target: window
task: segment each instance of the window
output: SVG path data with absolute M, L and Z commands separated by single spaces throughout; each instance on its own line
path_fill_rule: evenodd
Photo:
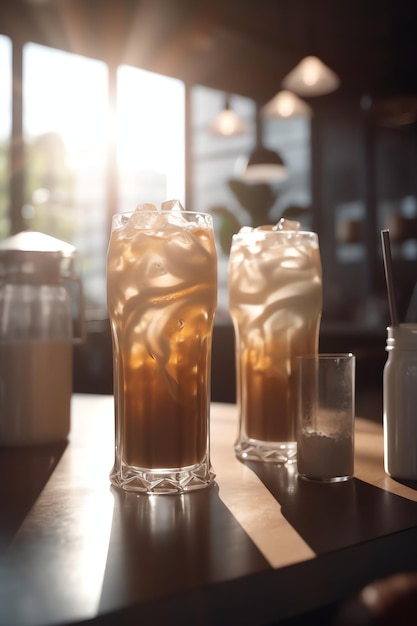
M 77 248 L 79 263 L 87 304 L 90 310 L 105 309 L 106 292 L 105 277 L 105 260 L 109 235 L 108 195 L 108 176 L 117 177 L 117 211 L 131 211 L 141 202 L 151 202 L 158 205 L 164 200 L 177 198 L 185 205 L 185 90 L 182 82 L 126 66 L 119 66 L 117 73 L 117 111 L 109 111 L 109 72 L 106 63 L 28 42 L 23 48 L 23 130 L 25 149 L 25 201 L 22 211 L 27 228 L 43 232 L 73 244 Z M 117 145 L 117 173 L 109 169 L 109 150 Z
M 140 203 L 149 202 L 159 206 L 164 200 L 177 199 L 185 206 L 185 85 L 180 81 L 128 66 L 120 66 L 117 75 L 117 125 L 119 184 L 119 211 L 131 211 Z
M 235 166 L 238 159 L 252 150 L 255 134 L 255 105 L 251 99 L 235 96 L 231 98 L 230 105 L 247 126 L 247 132 L 241 135 L 226 137 L 212 135 L 208 129 L 218 113 L 225 107 L 225 96 L 223 92 L 196 85 L 191 91 L 191 101 L 192 149 L 191 160 L 193 187 L 192 205 L 194 210 L 213 213 L 218 257 L 218 311 L 216 317 L 218 323 L 224 318 L 228 319 L 228 301 L 227 278 L 228 250 L 230 243 L 228 229 L 224 225 L 231 215 L 243 223 L 247 215 L 229 186 L 229 181 L 236 178 Z M 226 211 L 228 218 L 223 217 Z
M 289 170 L 289 177 L 285 182 L 273 185 L 275 201 L 272 207 L 257 204 L 253 193 L 244 192 L 245 183 L 241 182 L 236 168 L 241 159 L 248 156 L 255 146 L 256 129 L 255 124 L 256 110 L 254 101 L 235 95 L 231 97 L 230 106 L 246 124 L 247 131 L 240 135 L 228 137 L 213 136 L 208 130 L 215 116 L 224 108 L 226 93 L 200 86 L 191 89 L 192 156 L 191 161 L 193 188 L 193 209 L 213 213 L 215 226 L 219 266 L 219 285 L 217 321 L 228 320 L 227 266 L 231 235 L 242 226 L 258 225 L 258 221 L 272 223 L 278 221 L 285 211 L 291 211 L 289 218 L 308 222 L 302 225 L 309 227 L 310 189 L 310 120 L 300 118 L 264 121 L 263 142 L 266 147 L 280 152 Z M 236 185 L 240 185 L 240 192 L 236 193 Z
M 78 250 L 79 266 L 87 301 L 91 305 L 100 305 L 105 303 L 105 256 L 107 241 L 106 193 L 108 122 L 108 84 L 107 67 L 104 63 L 31 43 L 24 45 L 23 58 L 23 131 L 26 154 L 25 201 L 23 215 L 29 228 L 57 237 L 74 245 Z
M 0 239 L 9 235 L 9 199 L 10 195 L 9 184 L 10 177 L 9 170 L 9 159 L 11 128 L 11 89 L 12 83 L 11 76 L 12 70 L 11 51 L 12 51 L 10 38 L 0 35 L 0 92 L 2 96 L 0 99 Z

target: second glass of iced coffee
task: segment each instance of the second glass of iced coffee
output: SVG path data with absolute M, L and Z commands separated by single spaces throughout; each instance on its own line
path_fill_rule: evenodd
M 245 227 L 233 237 L 229 263 L 229 289 L 230 309 L 235 331 L 237 376 L 237 395 L 240 417 L 239 432 L 235 447 L 236 457 L 246 460 L 283 463 L 295 461 L 297 452 L 296 435 L 296 380 L 297 356 L 317 353 L 322 306 L 322 271 L 317 233 L 301 230 L 300 223 L 281 220 L 276 226 Z
M 108 306 L 113 342 L 115 413 L 116 427 L 115 460 L 110 479 L 114 485 L 125 490 L 152 494 L 183 493 L 211 485 L 214 478 L 209 455 L 210 374 L 212 331 L 217 299 L 217 261 L 211 215 L 185 211 L 176 202 L 163 204 L 163 211 L 149 205 L 142 205 L 135 213 L 114 215 L 107 264 Z

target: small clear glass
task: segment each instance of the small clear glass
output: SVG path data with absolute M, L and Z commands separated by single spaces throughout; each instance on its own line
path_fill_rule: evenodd
M 115 412 L 115 462 L 110 477 L 112 484 L 127 491 L 152 494 L 178 494 L 209 486 L 214 479 L 209 453 L 210 376 L 212 332 L 217 299 L 217 260 L 211 215 L 180 210 L 139 210 L 133 213 L 114 215 L 107 264 L 108 306 L 113 344 Z
M 325 354 L 301 356 L 297 357 L 298 365 L 297 466 L 299 475 L 305 479 L 323 482 L 339 482 L 349 480 L 354 474 L 354 417 L 355 395 L 355 356 L 350 353 L 345 354 Z

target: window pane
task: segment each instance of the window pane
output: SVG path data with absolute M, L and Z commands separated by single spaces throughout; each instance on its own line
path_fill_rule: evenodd
M 235 171 L 238 159 L 250 152 L 255 142 L 255 104 L 251 99 L 235 96 L 231 97 L 230 106 L 245 123 L 248 131 L 241 135 L 226 137 L 211 135 L 210 126 L 216 116 L 225 107 L 225 93 L 197 85 L 191 92 L 192 132 L 192 155 L 193 205 L 196 210 L 212 213 L 214 218 L 218 258 L 218 309 L 216 319 L 218 323 L 224 317 L 228 320 L 228 299 L 227 276 L 228 255 L 232 231 L 236 232 L 240 226 L 235 224 L 247 225 L 249 216 L 228 184 L 237 177 Z
M 310 121 L 306 119 L 267 120 L 263 122 L 262 137 L 265 146 L 280 153 L 289 170 L 289 177 L 283 183 L 271 183 L 274 201 L 272 205 L 263 201 L 264 194 L 257 194 L 250 190 L 251 185 L 240 180 L 236 167 L 241 159 L 247 158 L 255 146 L 256 138 L 255 117 L 257 108 L 252 100 L 234 95 L 230 99 L 230 106 L 245 123 L 247 130 L 244 134 L 230 137 L 213 136 L 209 131 L 211 123 L 225 105 L 225 93 L 197 85 L 191 89 L 192 135 L 192 155 L 193 205 L 196 210 L 211 212 L 214 216 L 219 262 L 219 291 L 217 320 L 229 319 L 228 306 L 227 272 L 228 256 L 232 234 L 244 226 L 276 222 L 284 215 L 290 219 L 309 220 L 310 194 Z
M 47 233 L 75 245 L 79 254 L 79 265 L 88 305 L 105 306 L 105 256 L 108 239 L 106 209 L 106 188 L 108 109 L 108 81 L 107 66 L 101 62 L 31 43 L 24 46 L 23 67 L 23 128 L 27 159 L 26 188 L 24 214 L 29 228 Z
M 0 239 L 9 236 L 9 219 L 8 212 L 9 208 L 10 192 L 9 182 L 10 178 L 10 172 L 9 168 L 10 160 L 11 111 L 11 87 L 12 83 L 11 78 L 11 58 L 12 50 L 10 38 L 0 35 L 0 91 L 1 95 L 0 102 Z
M 184 206 L 185 199 L 185 93 L 184 84 L 180 81 L 128 66 L 120 66 L 118 70 L 117 108 L 119 187 L 119 211 L 133 211 L 138 204 L 146 202 L 159 206 L 163 201 L 170 199 L 179 199 Z
M 267 120 L 264 125 L 265 146 L 273 150 L 278 150 L 283 158 L 288 169 L 289 176 L 277 189 L 277 199 L 272 214 L 277 220 L 283 216 L 301 221 L 303 227 L 311 229 L 311 215 L 309 211 L 311 203 L 311 188 L 310 184 L 311 172 L 311 123 L 310 118 L 295 118 Z M 295 212 L 291 214 L 297 208 L 306 210 L 306 214 Z M 290 209 L 290 215 L 285 214 Z

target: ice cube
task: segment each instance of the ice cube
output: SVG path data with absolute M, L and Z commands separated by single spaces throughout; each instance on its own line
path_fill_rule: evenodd
M 144 204 L 140 204 L 136 207 L 135 212 L 150 211 L 157 211 L 157 209 L 153 204 L 149 203 L 142 203 Z
M 300 231 L 301 229 L 301 223 L 297 221 L 293 221 L 285 219 L 286 218 L 281 218 L 278 222 L 273 228 L 273 230 L 284 231 Z
M 183 211 L 185 210 L 181 203 L 178 199 L 171 199 L 173 200 L 168 200 L 162 203 L 161 206 L 161 210 L 166 211 Z
M 253 232 L 254 229 L 252 227 L 248 226 L 244 226 L 240 228 L 239 233 L 240 234 L 247 234 Z
M 179 200 L 174 200 L 164 201 L 159 208 L 149 203 L 145 203 L 138 205 L 136 209 L 131 216 L 129 222 L 129 226 L 136 229 L 151 229 L 161 231 L 167 227 L 167 225 L 180 227 L 182 228 L 188 225 L 186 217 L 188 215 L 182 206 Z M 167 219 L 167 213 L 169 214 Z
M 138 205 L 135 210 L 131 215 L 129 219 L 127 224 L 128 228 L 139 229 L 148 228 L 152 227 L 159 213 L 158 209 L 152 204 L 148 203 L 144 203 Z

